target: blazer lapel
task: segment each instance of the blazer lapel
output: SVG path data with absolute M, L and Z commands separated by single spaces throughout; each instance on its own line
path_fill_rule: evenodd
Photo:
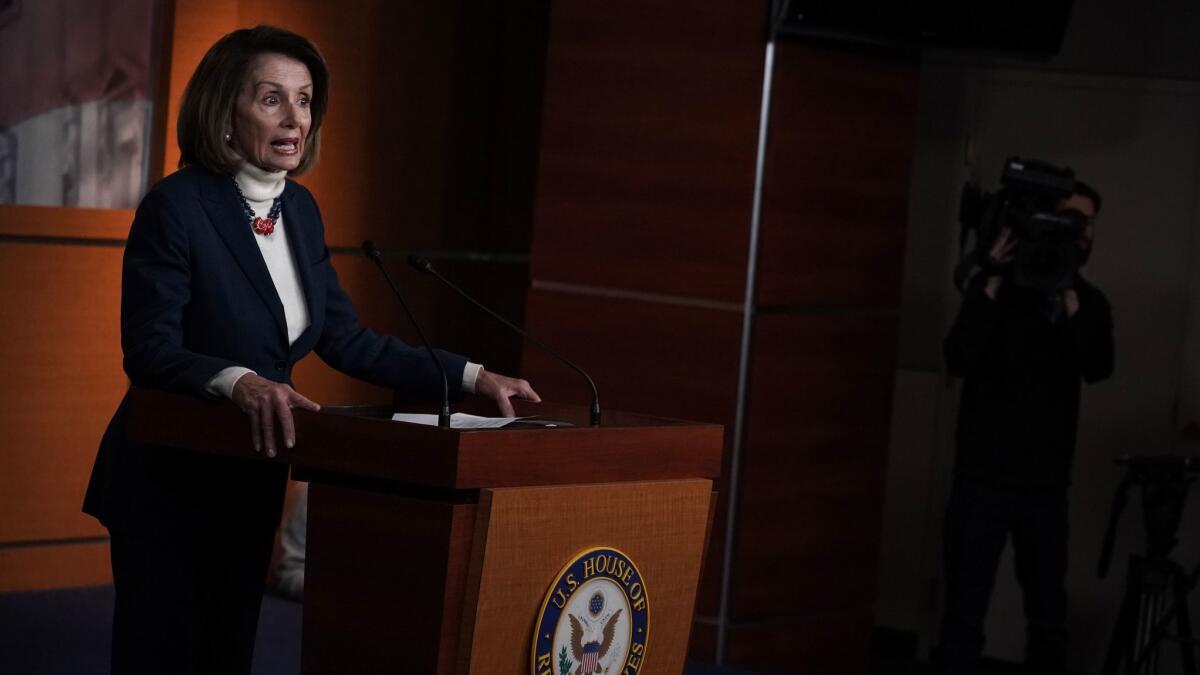
M 205 186 L 202 202 L 207 215 L 241 269 L 274 318 L 286 343 L 287 335 L 287 326 L 282 304 L 246 217 L 230 177 L 213 174 Z
M 311 229 L 309 221 L 303 217 L 304 211 L 296 207 L 295 188 L 289 180 L 285 188 L 282 203 L 282 217 L 293 259 L 298 271 L 309 316 L 309 326 L 297 339 L 293 346 L 300 344 L 304 336 L 317 322 L 317 309 L 315 305 L 316 293 L 311 267 L 312 261 L 308 254 L 309 248 L 308 243 Z

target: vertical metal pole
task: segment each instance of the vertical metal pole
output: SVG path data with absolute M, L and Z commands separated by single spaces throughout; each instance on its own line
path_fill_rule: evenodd
M 743 305 L 743 319 L 736 406 L 732 440 L 730 470 L 727 479 L 727 505 L 720 601 L 717 628 L 716 664 L 723 665 L 725 661 L 729 616 L 730 593 L 740 475 L 740 462 L 745 432 L 746 405 L 748 396 L 750 360 L 755 312 L 755 286 L 761 215 L 764 169 L 774 63 L 775 38 L 773 25 L 766 46 L 755 174 L 745 293 Z

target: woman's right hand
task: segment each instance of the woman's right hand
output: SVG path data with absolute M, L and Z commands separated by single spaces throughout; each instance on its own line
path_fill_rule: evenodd
M 268 457 L 276 457 L 276 422 L 280 427 L 285 446 L 291 449 L 295 444 L 295 429 L 291 409 L 296 407 L 319 412 L 319 405 L 301 395 L 288 385 L 275 382 L 249 372 L 236 380 L 232 392 L 232 401 L 251 418 L 251 435 L 255 452 L 262 452 L 264 446 Z

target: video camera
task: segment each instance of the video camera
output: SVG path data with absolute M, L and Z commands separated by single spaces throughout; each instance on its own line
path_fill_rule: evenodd
M 1057 293 L 1072 287 L 1079 269 L 1086 262 L 1087 249 L 1080 246 L 1079 241 L 1087 226 L 1087 216 L 1076 210 L 1059 210 L 1059 203 L 1076 192 L 1077 182 L 1072 168 L 1060 168 L 1044 161 L 1023 159 L 1015 156 L 1005 160 L 1001 178 L 1001 189 L 991 194 L 970 181 L 964 185 L 960 205 L 959 220 L 962 227 L 961 242 L 965 246 L 971 232 L 975 234 L 974 249 L 963 257 L 955 271 L 955 283 L 962 290 L 979 269 L 1005 274 L 1014 286 L 1031 289 L 1047 294 Z M 1014 241 L 1011 264 L 998 264 L 988 254 L 1005 226 L 1011 230 L 1010 241 Z

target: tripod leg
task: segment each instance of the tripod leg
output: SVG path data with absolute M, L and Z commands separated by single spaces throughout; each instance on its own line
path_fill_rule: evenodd
M 1180 641 L 1182 670 L 1184 675 L 1196 675 L 1195 648 L 1191 643 L 1192 635 L 1187 598 L 1190 586 L 1187 576 L 1181 566 L 1175 563 L 1173 572 L 1172 587 L 1177 610 L 1176 620 Z
M 1165 597 L 1162 592 L 1156 592 L 1151 597 L 1149 608 L 1141 625 L 1141 633 L 1144 637 L 1139 644 L 1139 650 L 1145 653 L 1146 664 L 1143 671 L 1134 670 L 1134 672 L 1144 672 L 1148 675 L 1157 675 L 1160 655 L 1160 639 L 1153 639 L 1154 628 L 1159 625 L 1163 617 Z M 1138 655 L 1139 659 L 1143 657 L 1142 653 Z
M 1139 557 L 1135 556 L 1130 559 L 1125 592 L 1107 652 L 1101 675 L 1118 675 L 1122 664 L 1130 657 L 1137 638 L 1138 618 L 1141 608 L 1140 595 L 1141 561 Z

